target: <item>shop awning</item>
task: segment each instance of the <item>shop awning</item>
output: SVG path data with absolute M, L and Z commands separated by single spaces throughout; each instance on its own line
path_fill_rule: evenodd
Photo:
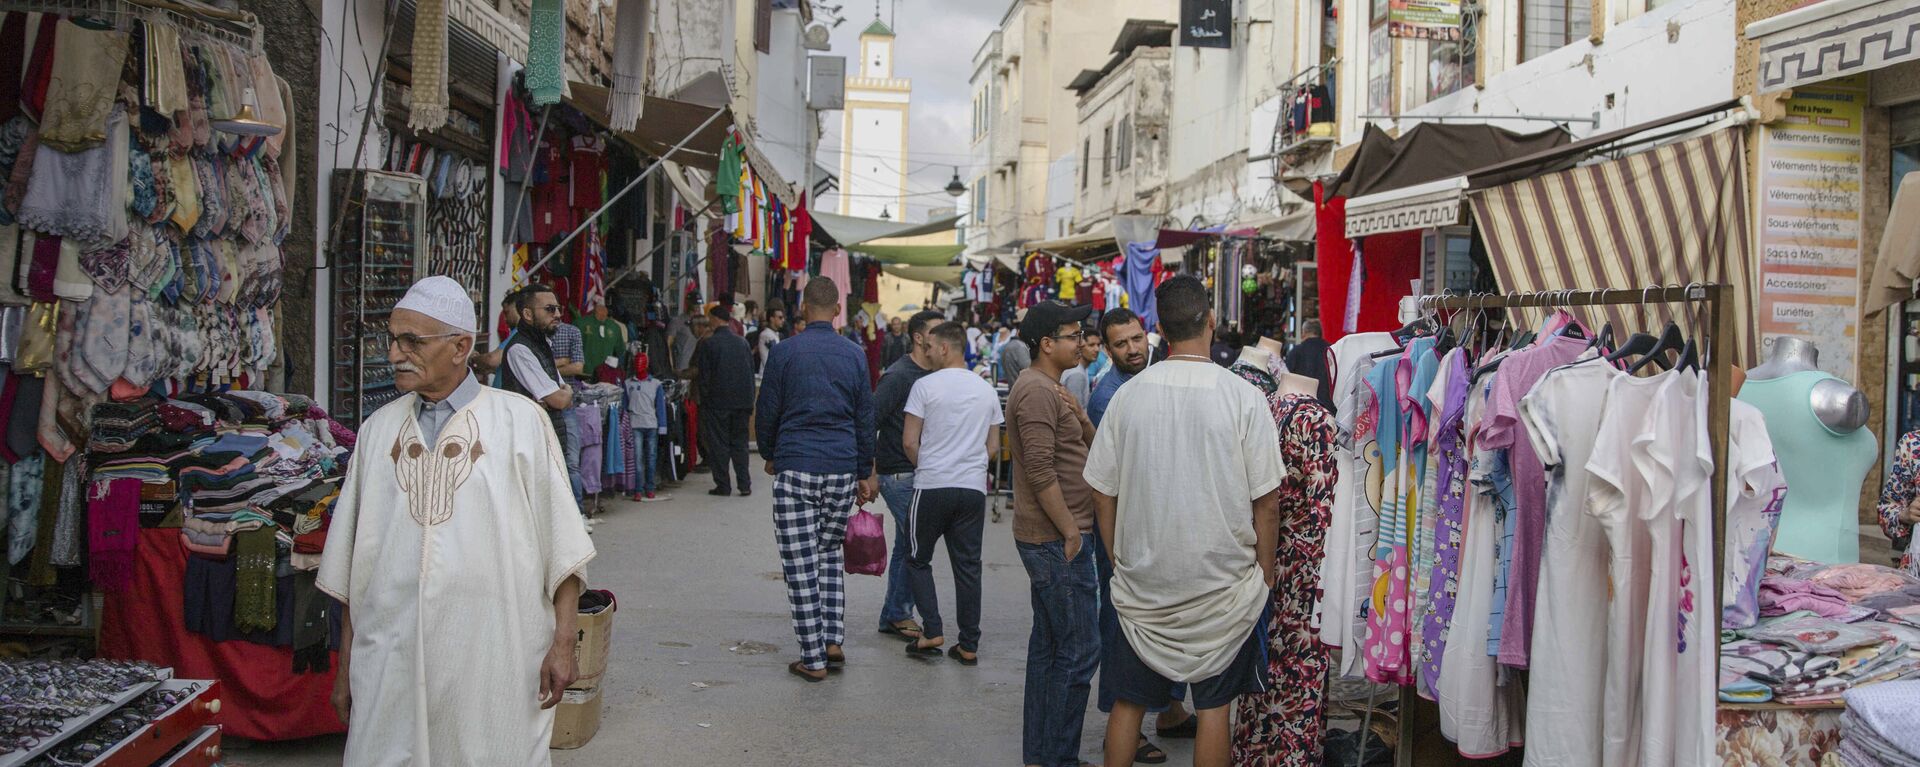
M 657 158 L 664 155 L 712 116 L 719 108 L 687 102 L 648 96 L 643 111 L 644 117 L 633 131 L 618 132 L 618 137 Z M 717 169 L 719 153 L 726 140 L 730 119 L 720 119 L 710 124 L 670 158 L 680 165 L 713 172 Z M 608 124 L 608 90 L 603 87 L 572 81 L 566 102 L 600 125 Z
M 882 271 L 889 275 L 911 281 L 927 283 L 942 283 L 952 285 L 959 283 L 964 267 L 958 266 L 915 266 L 889 263 L 882 265 Z
M 1665 145 L 1612 161 L 1570 169 L 1473 192 L 1469 196 L 1500 289 L 1509 292 L 1620 288 L 1718 282 L 1735 286 L 1733 316 L 1737 318 L 1735 360 L 1752 363 L 1754 353 L 1748 204 L 1743 130 L 1732 128 Z M 1669 318 L 1685 317 L 1684 306 L 1656 305 L 1643 310 L 1625 306 L 1592 308 L 1589 323 L 1613 321 L 1617 334 L 1656 329 Z
M 1097 260 L 1117 255 L 1119 250 L 1110 222 L 1104 222 L 1094 226 L 1090 231 L 1084 234 L 1027 243 L 1022 249 L 1026 252 L 1044 252 L 1057 257 L 1083 262 Z
M 1759 45 L 1759 87 L 1762 94 L 1879 69 L 1907 61 L 1920 60 L 1920 45 L 1915 44 L 1920 33 L 1920 5 L 1910 0 L 1826 0 L 1747 25 L 1745 36 Z
M 1349 199 L 1346 206 L 1345 236 L 1350 239 L 1376 234 L 1455 225 L 1464 222 L 1465 206 L 1464 193 L 1468 186 L 1465 176 L 1454 177 Z
M 962 216 L 956 215 L 939 218 L 920 224 L 840 215 L 810 209 L 814 231 L 826 236 L 839 245 L 849 247 L 874 240 L 917 236 L 953 230 Z
M 848 250 L 865 255 L 885 264 L 916 266 L 948 266 L 966 247 L 960 244 L 924 245 L 883 244 L 864 243 L 848 246 Z

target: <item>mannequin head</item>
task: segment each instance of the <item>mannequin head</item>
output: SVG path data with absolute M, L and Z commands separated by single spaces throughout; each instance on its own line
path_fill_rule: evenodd
M 650 361 L 648 355 L 643 352 L 634 355 L 634 367 L 633 374 L 637 380 L 645 380 L 649 377 Z

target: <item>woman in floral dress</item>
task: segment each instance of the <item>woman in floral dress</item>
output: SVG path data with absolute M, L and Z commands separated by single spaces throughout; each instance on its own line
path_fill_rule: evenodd
M 1330 666 L 1328 649 L 1320 643 L 1311 622 L 1318 593 L 1318 574 L 1337 476 L 1332 449 L 1336 436 L 1333 418 L 1312 394 L 1286 393 L 1269 398 L 1288 472 L 1278 492 L 1281 527 L 1276 563 L 1277 584 L 1272 593 L 1268 640 L 1268 683 L 1265 693 L 1241 696 L 1236 702 L 1233 762 L 1242 767 L 1305 767 L 1321 765 L 1324 716 L 1322 697 Z

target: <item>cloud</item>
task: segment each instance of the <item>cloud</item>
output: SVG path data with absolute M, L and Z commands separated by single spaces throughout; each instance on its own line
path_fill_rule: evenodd
M 881 0 L 879 15 L 897 34 L 895 75 L 913 80 L 908 142 L 908 220 L 922 220 L 931 209 L 950 210 L 953 200 L 940 192 L 952 177 L 956 164 L 964 173 L 970 146 L 972 56 L 1005 14 L 1011 0 Z M 858 0 L 815 0 L 816 8 L 840 4 L 846 21 L 831 32 L 832 54 L 858 58 L 860 32 L 874 20 L 874 5 Z M 827 168 L 838 168 L 840 156 L 840 112 L 825 114 L 819 162 Z

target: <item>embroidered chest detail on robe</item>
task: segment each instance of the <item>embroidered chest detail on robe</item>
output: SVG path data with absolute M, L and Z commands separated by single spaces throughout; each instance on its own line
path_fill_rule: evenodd
M 397 484 L 406 496 L 410 514 L 419 526 L 428 527 L 444 523 L 451 518 L 455 494 L 470 477 L 476 464 L 486 452 L 478 437 L 474 416 L 470 410 L 457 414 L 443 429 L 439 439 L 432 447 L 424 444 L 416 422 L 408 418 L 391 448 Z

